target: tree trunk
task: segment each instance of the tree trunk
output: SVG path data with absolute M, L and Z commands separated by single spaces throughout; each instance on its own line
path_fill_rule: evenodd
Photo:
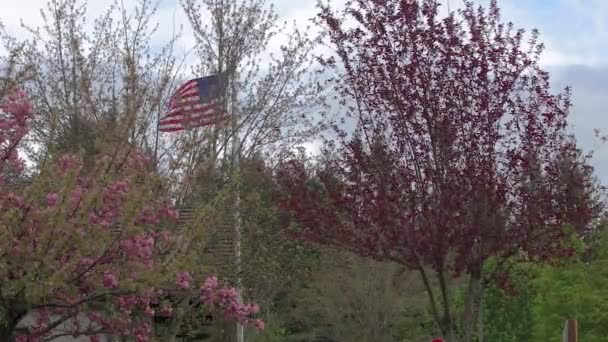
M 452 320 L 450 318 L 446 317 L 445 317 L 440 327 L 443 339 L 444 338 L 445 342 L 458 342 L 455 331 L 455 327 Z
M 481 322 L 481 311 L 483 287 L 481 277 L 474 274 L 469 277 L 469 283 L 467 289 L 467 295 L 465 299 L 465 307 L 463 315 L 464 342 L 473 342 L 475 328 L 482 329 Z
M 440 269 L 437 274 L 439 279 L 440 286 L 442 299 L 443 309 L 443 314 L 440 326 L 446 342 L 458 342 L 456 331 L 456 326 L 450 306 L 450 299 L 448 286 L 444 271 L 443 269 Z
M 479 300 L 479 305 L 478 322 L 478 342 L 483 342 L 484 338 L 484 332 L 483 311 L 483 295 L 484 289 L 483 284 L 481 284 Z
M 16 310 L 9 308 L 0 308 L 6 312 L 2 322 L 0 322 L 0 341 L 5 341 L 9 342 L 13 340 L 15 336 L 15 332 L 19 323 L 27 313 L 27 311 L 21 310 Z
M 9 326 L 9 322 L 3 322 L 3 323 L 0 327 L 0 340 L 3 341 L 12 341 L 14 326 Z

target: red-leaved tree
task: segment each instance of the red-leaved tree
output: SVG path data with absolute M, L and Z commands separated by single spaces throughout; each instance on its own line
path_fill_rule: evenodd
M 447 341 L 472 341 L 485 283 L 492 281 L 507 281 L 503 276 L 512 263 L 519 260 L 542 261 L 569 255 L 573 252 L 568 243 L 572 232 L 584 233 L 600 209 L 592 189 L 594 185 L 587 157 L 580 155 L 572 138 L 567 135 L 567 117 L 570 107 L 570 90 L 554 95 L 550 90 L 549 75 L 538 65 L 542 48 L 535 30 L 524 44 L 524 31 L 502 22 L 496 1 L 492 1 L 487 10 L 466 0 L 464 9 L 439 17 L 439 2 L 435 0 L 354 0 L 347 2 L 345 12 L 335 13 L 328 7 L 321 7 L 318 22 L 326 27 L 335 56 L 320 60 L 339 75 L 332 81 L 357 125 L 353 135 L 338 126 L 337 157 L 328 161 L 315 175 L 298 161 L 285 162 L 278 176 L 288 195 L 282 202 L 300 224 L 294 233 L 302 239 L 343 247 L 365 256 L 397 262 L 420 273 L 427 290 L 433 315 Z M 454 276 L 465 274 L 469 278 L 468 294 L 463 312 L 457 316 L 450 304 L 450 283 Z M 457 332 L 459 318 L 463 323 L 463 331 Z
M 253 317 L 260 309 L 255 305 L 240 303 L 235 289 L 220 285 L 215 277 L 202 278 L 184 250 L 184 243 L 189 237 L 173 229 L 178 213 L 159 189 L 160 178 L 153 173 L 148 159 L 135 148 L 113 146 L 108 153 L 102 154 L 90 169 L 85 169 L 80 159 L 73 155 L 62 155 L 52 159 L 34 173 L 27 185 L 15 186 L 15 179 L 23 179 L 23 161 L 19 157 L 19 145 L 27 133 L 32 111 L 24 92 L 14 91 L 0 100 L 0 280 L 0 340 L 5 341 L 49 341 L 62 336 L 89 336 L 92 342 L 100 340 L 100 335 L 134 336 L 137 342 L 149 341 L 153 333 L 153 317 L 172 315 L 170 303 L 179 298 L 196 301 L 232 320 L 263 329 L 263 323 Z

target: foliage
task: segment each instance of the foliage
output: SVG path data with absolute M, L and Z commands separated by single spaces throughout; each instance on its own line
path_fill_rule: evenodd
M 243 259 L 247 261 L 243 266 L 243 280 L 247 296 L 258 303 L 263 303 L 265 308 L 271 309 L 280 291 L 286 291 L 295 284 L 308 278 L 312 268 L 316 267 L 317 256 L 314 250 L 306 246 L 301 241 L 294 241 L 285 234 L 279 210 L 275 204 L 278 188 L 269 165 L 259 158 L 252 158 L 241 161 L 240 179 L 241 203 L 243 222 Z
M 304 310 L 308 307 L 315 308 L 317 319 L 317 335 L 326 336 L 336 341 L 345 341 L 358 339 L 378 342 L 394 340 L 393 329 L 404 307 L 416 307 L 415 301 L 406 302 L 399 299 L 399 293 L 414 293 L 421 290 L 421 284 L 417 283 L 416 279 L 412 279 L 413 274 L 406 272 L 396 264 L 374 262 L 349 253 L 342 253 L 322 250 L 322 259 L 318 270 L 314 272 L 308 285 L 301 293 Z
M 482 313 L 484 317 L 482 327 L 478 326 L 475 335 L 477 341 L 485 340 L 490 341 L 532 341 L 532 330 L 536 317 L 533 311 L 534 302 L 539 292 L 539 288 L 535 284 L 539 271 L 538 267 L 530 264 L 520 264 L 513 267 L 507 277 L 503 279 L 509 283 L 500 283 L 496 282 L 489 284 L 484 289 Z M 454 306 L 456 310 L 462 309 L 466 298 L 466 288 L 460 287 L 454 294 Z M 484 339 L 480 339 L 480 329 L 482 329 Z
M 484 317 L 483 330 L 483 339 L 490 341 L 527 341 L 556 340 L 560 339 L 564 322 L 568 319 L 577 319 L 579 326 L 579 338 L 586 340 L 602 341 L 607 334 L 604 323 L 605 295 L 604 286 L 606 282 L 605 262 L 606 258 L 606 233 L 604 229 L 585 238 L 593 243 L 583 247 L 581 239 L 572 241 L 579 252 L 576 257 L 570 258 L 551 265 L 520 264 L 511 269 L 506 284 L 491 284 L 484 289 L 483 313 Z M 456 308 L 462 308 L 466 294 L 462 287 L 455 295 L 454 302 Z M 480 342 L 478 330 L 475 337 Z
M 321 6 L 318 20 L 327 29 L 330 44 L 335 48 L 335 56 L 321 59 L 321 63 L 341 74 L 332 81 L 358 128 L 352 137 L 343 127 L 335 127 L 339 137 L 335 144 L 339 157 L 313 172 L 296 161 L 285 162 L 280 173 L 285 191 L 289 193 L 282 204 L 301 224 L 295 234 L 304 239 L 342 247 L 364 256 L 397 262 L 419 272 L 427 289 L 433 316 L 448 341 L 456 341 L 456 317 L 451 302 L 450 276 L 465 274 L 469 282 L 464 309 L 458 316 L 464 320 L 462 339 L 471 341 L 485 285 L 505 273 L 511 262 L 523 259 L 541 262 L 573 254 L 573 250 L 564 243 L 569 237 L 564 228 L 568 222 L 581 234 L 588 230 L 599 208 L 589 191 L 578 191 L 582 196 L 575 201 L 565 194 L 568 189 L 586 189 L 593 185 L 585 172 L 564 178 L 566 169 L 589 170 L 587 155 L 571 159 L 562 156 L 576 155 L 576 145 L 566 131 L 570 100 L 569 89 L 552 95 L 548 74 L 537 64 L 543 46 L 537 42 L 538 33 L 534 30 L 526 47 L 523 42 L 524 32 L 502 22 L 496 1 L 492 1 L 488 9 L 476 9 L 469 0 L 463 9 L 440 19 L 437 0 L 371 1 L 350 1 L 342 13 L 334 13 L 329 6 Z M 485 270 L 484 263 L 491 258 L 499 260 L 492 271 Z M 428 284 L 434 275 L 440 285 L 435 289 Z
M 532 311 L 532 303 L 535 297 L 536 292 L 531 282 L 522 282 L 516 295 L 512 294 L 507 294 L 502 288 L 495 286 L 488 286 L 484 291 L 484 297 L 483 308 L 484 320 L 483 329 L 484 339 L 488 341 L 503 341 L 507 342 L 528 341 L 534 341 L 531 335 L 533 323 L 535 316 Z
M 606 270 L 608 255 L 606 232 L 604 231 L 596 237 L 599 241 L 590 260 L 585 260 L 578 258 L 556 266 L 543 268 L 534 284 L 538 289 L 538 294 L 533 303 L 534 324 L 532 340 L 542 340 L 559 339 L 565 319 L 577 319 L 579 327 L 579 339 L 586 341 L 607 341 L 608 331 L 605 323 L 608 308 L 606 284 L 608 277 Z

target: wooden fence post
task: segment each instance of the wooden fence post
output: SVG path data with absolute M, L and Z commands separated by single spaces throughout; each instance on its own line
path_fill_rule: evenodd
M 563 342 L 578 342 L 578 325 L 576 320 L 570 319 L 565 322 L 563 330 Z

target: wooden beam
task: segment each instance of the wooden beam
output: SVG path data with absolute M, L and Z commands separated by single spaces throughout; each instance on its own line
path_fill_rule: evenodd
M 572 319 L 570 319 L 565 322 L 563 330 L 563 342 L 578 342 L 578 325 L 576 320 Z

